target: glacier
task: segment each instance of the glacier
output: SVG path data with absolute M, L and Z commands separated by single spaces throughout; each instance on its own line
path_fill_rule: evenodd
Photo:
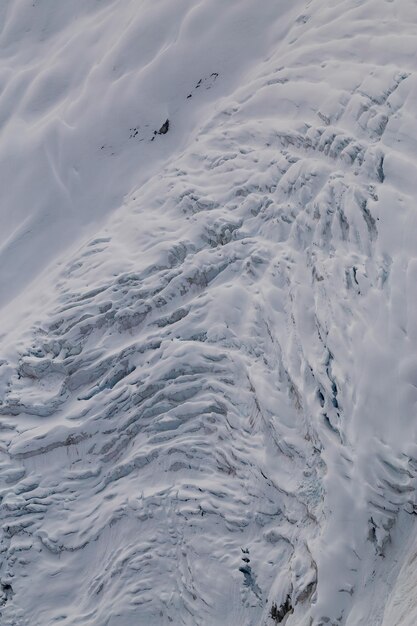
M 417 621 L 416 573 L 417 375 L 417 118 L 417 2 L 413 0 L 263 0 L 202 0 L 192 3 L 181 0 L 5 0 L 0 7 L 0 492 L 0 623 L 5 626 L 160 626 L 414 626 Z

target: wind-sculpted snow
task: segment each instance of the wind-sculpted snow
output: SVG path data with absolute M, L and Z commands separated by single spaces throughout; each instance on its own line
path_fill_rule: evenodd
M 417 363 L 416 353 L 416 155 L 415 2 L 338 2 L 329 7 L 317 0 L 295 3 L 285 34 L 263 62 L 249 69 L 232 95 L 219 100 L 184 148 L 128 196 L 97 234 L 64 262 L 47 305 L 39 309 L 39 322 L 21 330 L 20 344 L 0 363 L 2 436 L 2 625 L 35 626 L 47 624 L 126 626 L 134 624 L 294 626 L 414 624 L 416 609 L 410 597 L 415 515 Z M 214 67 L 208 84 L 223 80 Z M 153 141 L 163 146 L 169 134 Z

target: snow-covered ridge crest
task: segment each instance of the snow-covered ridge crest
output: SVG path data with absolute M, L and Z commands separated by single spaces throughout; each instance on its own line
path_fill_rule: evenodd
M 413 532 L 417 453 L 413 412 L 417 396 L 415 252 L 415 99 L 413 2 L 338 2 L 330 7 L 318 0 L 295 4 L 279 42 L 271 43 L 263 61 L 248 67 L 230 95 L 208 104 L 197 130 L 174 156 L 156 161 L 147 181 L 139 184 L 89 241 L 67 256 L 47 305 L 39 308 L 37 324 L 21 326 L 18 352 L 8 347 L 0 367 L 2 434 L 2 618 L 5 624 L 104 624 L 271 625 L 278 622 L 293 626 L 414 624 L 414 606 L 404 615 L 410 577 Z M 169 131 L 148 142 L 162 151 L 174 135 L 177 117 L 169 115 Z M 222 84 L 223 74 L 215 67 L 206 73 L 207 85 Z M 245 2 L 241 11 L 259 11 L 258 4 Z M 217 4 L 207 0 L 199 4 L 212 11 Z

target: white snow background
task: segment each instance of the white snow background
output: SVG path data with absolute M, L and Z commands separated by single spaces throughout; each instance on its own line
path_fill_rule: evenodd
M 0 626 L 274 626 L 413 626 L 417 623 L 416 570 L 417 376 L 417 1 L 407 0 L 1 0 L 0 9 Z

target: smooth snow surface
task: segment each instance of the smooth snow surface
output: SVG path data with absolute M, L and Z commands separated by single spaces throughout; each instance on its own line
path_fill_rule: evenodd
M 5 0 L 0 3 L 0 454 L 1 465 L 0 626 L 274 626 L 414 626 L 417 621 L 417 544 L 416 521 L 417 427 L 417 1 L 411 0 L 71 0 Z

